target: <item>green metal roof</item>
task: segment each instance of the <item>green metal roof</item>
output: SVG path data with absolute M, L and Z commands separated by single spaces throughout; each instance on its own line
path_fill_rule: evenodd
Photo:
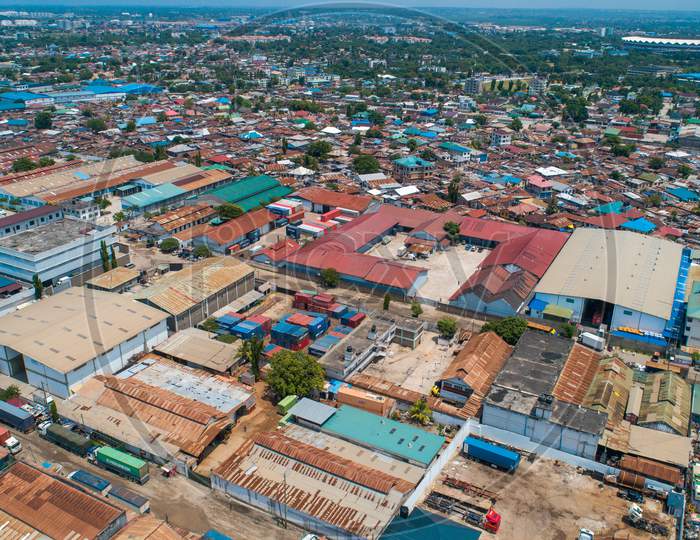
M 122 198 L 122 207 L 131 207 L 142 208 L 167 202 L 173 198 L 186 193 L 186 191 L 181 188 L 171 183 L 168 183 Z
M 425 465 L 430 464 L 442 446 L 445 441 L 444 437 L 433 434 L 412 426 L 345 405 L 342 405 L 322 426 L 322 431 L 330 433 L 365 446 L 379 449 L 395 456 Z
M 693 281 L 688 299 L 687 309 L 686 316 L 692 318 L 700 318 L 700 281 Z
M 146 463 L 146 462 L 136 457 L 108 446 L 98 448 L 98 452 L 109 458 L 140 470 Z
M 572 317 L 574 311 L 570 308 L 568 308 L 554 304 L 548 304 L 543 311 L 543 315 L 544 314 L 568 320 Z
M 212 196 L 226 202 L 239 205 L 245 212 L 262 204 L 266 204 L 272 199 L 278 197 L 282 197 L 292 192 L 290 188 L 282 186 L 279 181 L 272 177 L 267 175 L 246 177 L 233 183 L 205 192 L 202 196 Z M 281 187 L 285 188 L 280 191 Z

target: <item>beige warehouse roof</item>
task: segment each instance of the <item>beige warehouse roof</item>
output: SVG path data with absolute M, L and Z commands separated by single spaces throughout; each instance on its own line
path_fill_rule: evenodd
M 55 295 L 47 297 L 29 306 L 0 318 L 0 343 L 36 360 L 50 368 L 63 373 L 70 372 L 106 351 L 150 328 L 168 317 L 166 313 L 118 294 L 84 288 L 74 287 Z
M 537 293 L 602 300 L 664 319 L 670 318 L 683 246 L 669 241 L 632 232 L 586 228 L 575 230 L 535 289 Z
M 137 269 L 122 267 L 117 267 L 113 269 L 89 280 L 87 283 L 95 287 L 106 290 L 113 290 L 139 277 L 140 273 Z
M 254 271 L 252 267 L 235 259 L 228 257 L 214 257 L 199 261 L 179 271 L 167 274 L 147 288 L 135 295 L 136 299 L 146 301 L 173 315 L 178 315 L 195 306 L 207 298 L 233 284 Z

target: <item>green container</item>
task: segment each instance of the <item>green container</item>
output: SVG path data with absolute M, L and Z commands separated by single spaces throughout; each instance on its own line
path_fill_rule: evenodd
M 148 464 L 142 460 L 133 456 L 110 447 L 100 447 L 95 452 L 95 456 L 98 463 L 106 468 L 119 474 L 123 474 L 139 482 L 144 483 L 148 478 Z
M 296 404 L 298 400 L 298 396 L 294 395 L 289 395 L 284 398 L 277 403 L 278 412 L 283 415 L 286 415 L 292 407 Z
M 54 423 L 49 426 L 46 431 L 46 439 L 61 447 L 73 452 L 81 456 L 85 456 L 92 445 L 90 440 L 70 430 L 59 424 Z

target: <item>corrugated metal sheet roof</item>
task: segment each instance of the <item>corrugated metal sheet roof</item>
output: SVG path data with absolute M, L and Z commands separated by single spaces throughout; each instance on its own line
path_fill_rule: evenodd
M 105 502 L 41 471 L 22 462 L 17 462 L 0 476 L 0 507 L 9 514 L 50 537 L 58 539 L 72 538 L 77 535 L 81 538 L 93 539 L 98 537 L 104 530 L 124 515 L 124 511 L 112 506 Z
M 136 299 L 148 302 L 173 315 L 177 315 L 193 307 L 205 299 L 254 272 L 252 268 L 246 264 L 229 257 L 215 257 L 199 261 L 179 271 L 166 275 L 136 295 Z

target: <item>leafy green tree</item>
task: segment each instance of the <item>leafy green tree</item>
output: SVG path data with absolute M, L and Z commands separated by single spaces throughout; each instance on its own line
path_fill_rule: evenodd
M 563 323 L 559 328 L 559 334 L 567 338 L 572 338 L 576 331 L 576 326 L 570 323 Z
M 282 351 L 273 356 L 270 363 L 270 370 L 267 376 L 267 382 L 274 393 L 280 398 L 290 395 L 296 395 L 300 397 L 308 397 L 321 390 L 324 384 L 324 370 L 315 358 L 303 352 Z
M 205 331 L 213 333 L 217 331 L 218 329 L 218 324 L 216 320 L 214 318 L 210 317 L 211 318 L 208 318 L 200 324 L 200 328 Z
M 134 120 L 132 119 L 131 119 L 127 122 L 126 127 L 126 131 L 129 132 L 134 132 L 136 129 L 136 124 Z
M 516 118 L 511 121 L 510 125 L 510 129 L 511 129 L 516 132 L 520 132 L 522 130 L 523 126 L 522 122 L 520 119 Z
M 353 145 L 357 146 L 361 146 L 362 144 L 362 136 L 359 132 L 357 133 L 356 133 L 354 138 Z
M 409 139 L 407 143 L 407 146 L 410 152 L 413 153 L 417 149 L 418 145 L 417 141 L 414 139 Z
M 34 124 L 35 128 L 43 130 L 47 129 L 51 129 L 52 125 L 52 116 L 50 112 L 46 111 L 40 111 L 35 114 L 34 120 Z
M 286 154 L 288 150 L 288 141 L 286 138 L 282 138 L 281 145 L 283 155 L 284 154 Z
M 450 182 L 448 186 L 447 197 L 450 202 L 454 204 L 458 202 L 460 194 L 461 180 L 460 175 L 455 175 Z
M 110 270 L 110 264 L 109 255 L 106 243 L 103 239 L 100 244 L 100 254 L 102 263 L 103 271 L 106 272 Z
M 57 406 L 55 400 L 52 400 L 49 406 L 51 418 L 53 423 L 58 423 L 60 419 L 60 417 L 58 413 Z
M 25 156 L 17 159 L 13 162 L 12 167 L 13 172 L 23 172 L 30 171 L 37 168 L 37 164 L 32 160 L 28 157 Z
M 430 161 L 435 161 L 437 160 L 437 156 L 433 150 L 429 148 L 427 148 L 420 153 L 420 157 L 425 160 Z
M 353 168 L 357 174 L 366 174 L 379 172 L 380 168 L 378 160 L 374 157 L 369 155 L 360 155 L 353 159 Z
M 47 167 L 51 166 L 55 164 L 55 160 L 47 156 L 43 156 L 39 158 L 38 163 L 38 167 Z
M 5 389 L 0 390 L 0 401 L 7 401 L 11 399 L 19 397 L 21 394 L 20 388 L 16 385 L 12 384 Z
M 211 250 L 205 245 L 199 245 L 194 248 L 193 253 L 194 256 L 200 258 L 208 258 L 212 256 Z
M 388 310 L 390 305 L 391 299 L 391 297 L 388 292 L 384 295 L 383 302 L 383 310 Z
M 656 170 L 663 168 L 665 165 L 665 161 L 663 158 L 656 156 L 650 158 L 648 163 L 650 168 Z
M 122 222 L 126 220 L 127 218 L 126 214 L 122 211 L 120 211 L 113 214 L 113 220 L 116 222 Z
M 112 269 L 114 269 L 118 267 L 118 263 L 115 251 L 114 245 L 113 245 L 111 246 L 110 247 L 110 265 Z
M 97 117 L 93 117 L 88 119 L 86 123 L 86 127 L 95 133 L 103 131 L 107 129 L 107 125 L 104 119 Z
M 201 167 L 202 165 L 202 157 L 200 152 L 197 152 L 194 158 L 194 165 L 197 167 Z
M 174 252 L 178 249 L 180 245 L 179 241 L 175 238 L 167 238 L 162 241 L 159 246 L 161 252 L 166 253 L 170 253 Z
M 260 362 L 262 358 L 262 354 L 264 349 L 264 342 L 260 339 L 254 336 L 253 338 L 244 342 L 238 353 L 238 359 L 244 362 L 250 363 L 252 373 L 257 380 L 260 375 Z
M 230 203 L 226 203 L 216 208 L 219 217 L 223 220 L 228 220 L 236 218 L 242 215 L 245 212 L 238 206 Z
M 481 327 L 481 332 L 493 331 L 497 334 L 510 345 L 515 345 L 521 336 L 525 331 L 527 327 L 527 320 L 517 317 L 508 317 L 503 319 L 488 322 Z
M 411 312 L 413 317 L 416 318 L 420 316 L 423 312 L 421 305 L 416 301 L 414 300 L 411 304 Z
M 585 99 L 586 98 L 579 97 L 573 98 L 568 101 L 565 106 L 563 116 L 565 120 L 567 120 L 578 123 L 583 122 L 588 119 L 588 112 L 586 107 L 587 103 Z
M 457 330 L 457 324 L 455 319 L 449 317 L 445 317 L 438 320 L 437 325 L 439 331 L 442 337 L 447 339 L 451 339 L 456 334 Z
M 430 422 L 432 415 L 432 411 L 428 406 L 425 398 L 421 398 L 412 404 L 408 412 L 409 418 L 415 422 L 422 425 L 426 425 Z
M 328 288 L 333 288 L 338 286 L 340 279 L 338 271 L 334 268 L 328 268 L 321 270 L 320 275 L 321 281 L 324 286 Z
M 459 237 L 460 225 L 452 221 L 447 221 L 443 226 L 443 230 L 446 232 L 449 239 L 452 244 L 456 243 Z
M 34 297 L 38 300 L 42 298 L 43 294 L 43 284 L 41 280 L 38 275 L 39 274 L 34 274 L 32 279 L 33 283 L 34 291 Z
M 316 141 L 309 144 L 306 151 L 307 155 L 320 159 L 326 159 L 328 155 L 332 150 L 332 146 L 329 142 L 325 141 Z
M 689 165 L 685 164 L 682 164 L 678 166 L 677 171 L 678 176 L 682 178 L 687 178 L 691 173 L 692 175 L 693 170 Z

